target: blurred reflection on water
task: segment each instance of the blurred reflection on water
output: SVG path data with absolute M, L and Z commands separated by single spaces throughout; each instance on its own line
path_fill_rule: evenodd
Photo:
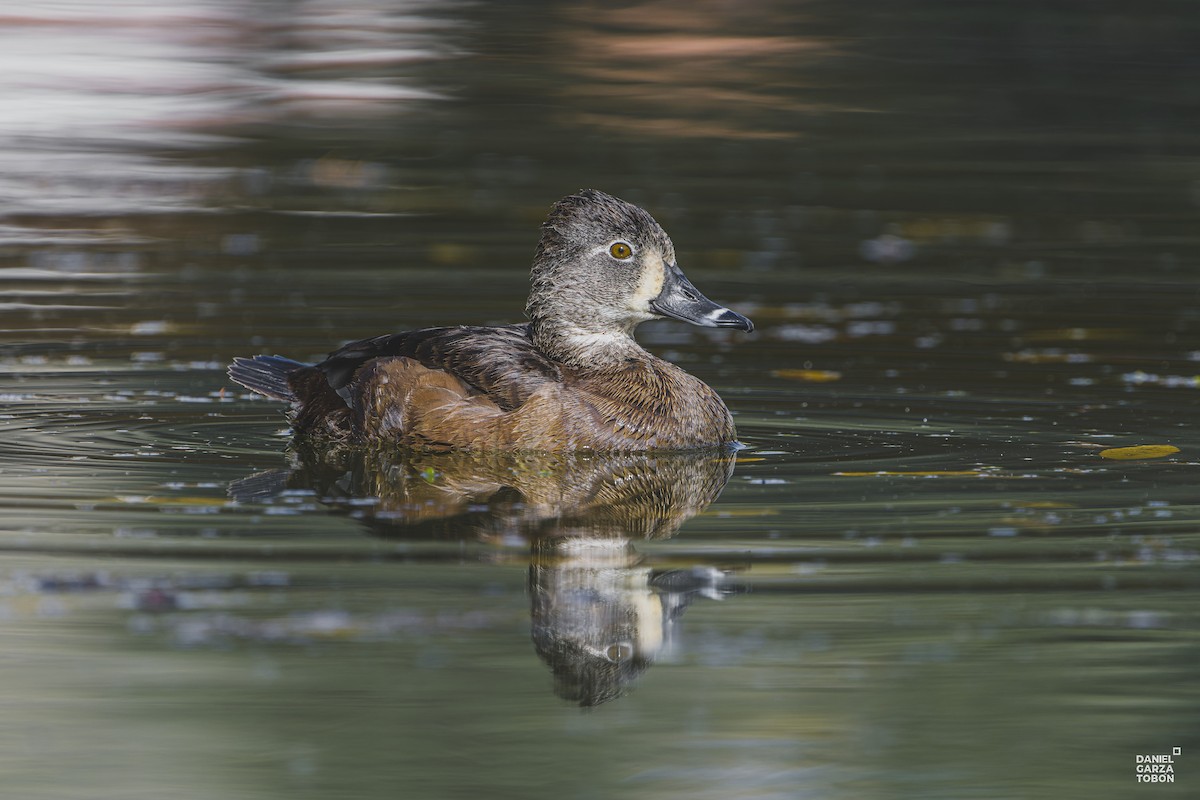
M 184 2 L 153 5 L 131 0 L 104 7 L 53 2 L 6 13 L 0 40 L 0 99 L 6 110 L 0 129 L 0 158 L 7 215 L 50 214 L 87 217 L 202 210 L 214 199 L 232 194 L 260 194 L 267 188 L 261 167 L 238 169 L 236 163 L 206 163 L 205 152 L 244 146 L 265 133 L 285 127 L 296 137 L 314 120 L 321 129 L 362 130 L 444 98 L 440 93 L 403 76 L 413 65 L 454 56 L 456 50 L 441 39 L 450 22 L 417 16 L 424 3 L 401 4 L 399 8 L 313 2 L 281 10 L 256 4 Z
M 339 453 L 333 458 L 306 448 L 293 453 L 297 467 L 253 476 L 233 483 L 230 491 L 243 502 L 260 502 L 299 491 L 312 491 L 323 504 L 340 506 L 379 536 L 409 540 L 430 535 L 449 540 L 489 541 L 512 546 L 527 540 L 531 549 L 529 588 L 532 599 L 533 639 L 538 655 L 553 669 L 557 694 L 586 707 L 617 698 L 658 656 L 684 609 L 698 596 L 717 598 L 734 590 L 716 567 L 696 564 L 686 569 L 652 569 L 636 551 L 632 541 L 672 537 L 682 524 L 712 503 L 727 483 L 734 464 L 733 452 L 709 451 L 681 454 L 570 454 L 560 455 Z
M 554 39 L 555 63 L 561 63 L 570 80 L 558 90 L 569 103 L 562 123 L 600 133 L 713 138 L 729 141 L 796 138 L 803 113 L 830 111 L 830 107 L 808 97 L 806 73 L 837 49 L 834 43 L 817 35 L 800 33 L 811 20 L 809 11 L 790 3 L 770 2 L 736 6 L 719 2 L 686 3 L 630 3 L 614 19 L 610 5 L 594 2 L 568 5 L 555 16 L 562 33 Z
M 1200 507 L 1197 503 L 1200 204 L 1200 15 L 1184 0 L 1140 7 L 910 2 L 548 4 L 129 2 L 104 7 L 54 2 L 0 9 L 0 645 L 8 727 L 0 767 L 12 797 L 395 797 L 397 785 L 418 797 L 937 797 L 1130 796 L 1136 754 L 1182 750 L 1177 784 L 1155 787 L 1165 797 L 1195 791 Z M 316 359 L 342 341 L 421 325 L 518 322 L 537 226 L 554 198 L 592 184 L 648 207 L 671 232 L 689 276 L 761 324 L 748 341 L 665 323 L 643 327 L 642 342 L 712 384 L 733 408 L 744 444 L 732 476 L 726 459 L 560 460 L 537 465 L 408 461 L 289 464 L 279 409 L 235 392 L 221 373 L 230 356 L 256 350 Z M 730 591 L 729 569 L 749 592 L 723 603 L 688 602 Z

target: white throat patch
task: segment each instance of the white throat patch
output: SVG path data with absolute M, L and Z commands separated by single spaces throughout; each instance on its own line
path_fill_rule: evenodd
M 573 326 L 561 326 L 559 330 L 558 343 L 572 353 L 575 363 L 597 366 L 621 362 L 627 357 L 644 352 L 638 343 L 628 334 L 619 330 L 599 332 L 586 330 Z

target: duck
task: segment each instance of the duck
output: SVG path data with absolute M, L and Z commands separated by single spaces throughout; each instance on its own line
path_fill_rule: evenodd
M 753 332 L 751 319 L 704 296 L 681 271 L 671 238 L 646 210 L 597 189 L 585 189 L 556 201 L 542 226 L 533 261 L 525 323 L 493 326 L 458 325 L 391 333 L 345 344 L 318 364 L 307 364 L 274 354 L 235 358 L 227 371 L 232 381 L 258 394 L 289 404 L 288 418 L 295 437 L 317 442 L 439 451 L 619 452 L 692 450 L 737 444 L 732 414 L 715 390 L 678 366 L 647 351 L 633 338 L 636 327 L 647 320 L 667 318 L 702 326 Z

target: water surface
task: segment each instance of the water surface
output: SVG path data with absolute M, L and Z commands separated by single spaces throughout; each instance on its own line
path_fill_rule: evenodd
M 1141 10 L 943 3 L 647 4 L 312 4 L 286 9 L 234 2 L 128 3 L 97 12 L 65 2 L 6 12 L 0 34 L 0 494 L 0 674 L 8 689 L 1 768 L 12 797 L 709 797 L 1183 797 L 1197 779 L 1198 648 L 1200 316 L 1196 231 L 1200 17 L 1181 1 Z M 553 200 L 586 185 L 644 204 L 672 234 L 683 266 L 702 291 L 755 319 L 753 336 L 653 322 L 639 331 L 642 342 L 717 387 L 735 414 L 745 450 L 682 457 L 576 458 L 335 457 L 289 450 L 282 410 L 231 385 L 222 372 L 230 357 L 268 351 L 314 360 L 346 340 L 424 325 L 519 321 L 537 227 Z M 1175 785 L 1137 784 L 1135 757 L 1177 748 Z

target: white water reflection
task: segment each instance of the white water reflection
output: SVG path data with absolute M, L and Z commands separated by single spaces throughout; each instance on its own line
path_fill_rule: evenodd
M 7 215 L 94 215 L 132 214 L 201 207 L 214 192 L 226 192 L 237 171 L 228 167 L 176 163 L 168 155 L 232 145 L 273 124 L 342 125 L 405 111 L 405 104 L 438 100 L 443 95 L 422 86 L 410 73 L 412 64 L 452 56 L 457 52 L 441 41 L 447 24 L 418 14 L 427 4 L 307 3 L 280 17 L 277 9 L 250 2 L 150 2 L 127 0 L 104 5 L 65 2 L 0 6 L 0 201 Z

